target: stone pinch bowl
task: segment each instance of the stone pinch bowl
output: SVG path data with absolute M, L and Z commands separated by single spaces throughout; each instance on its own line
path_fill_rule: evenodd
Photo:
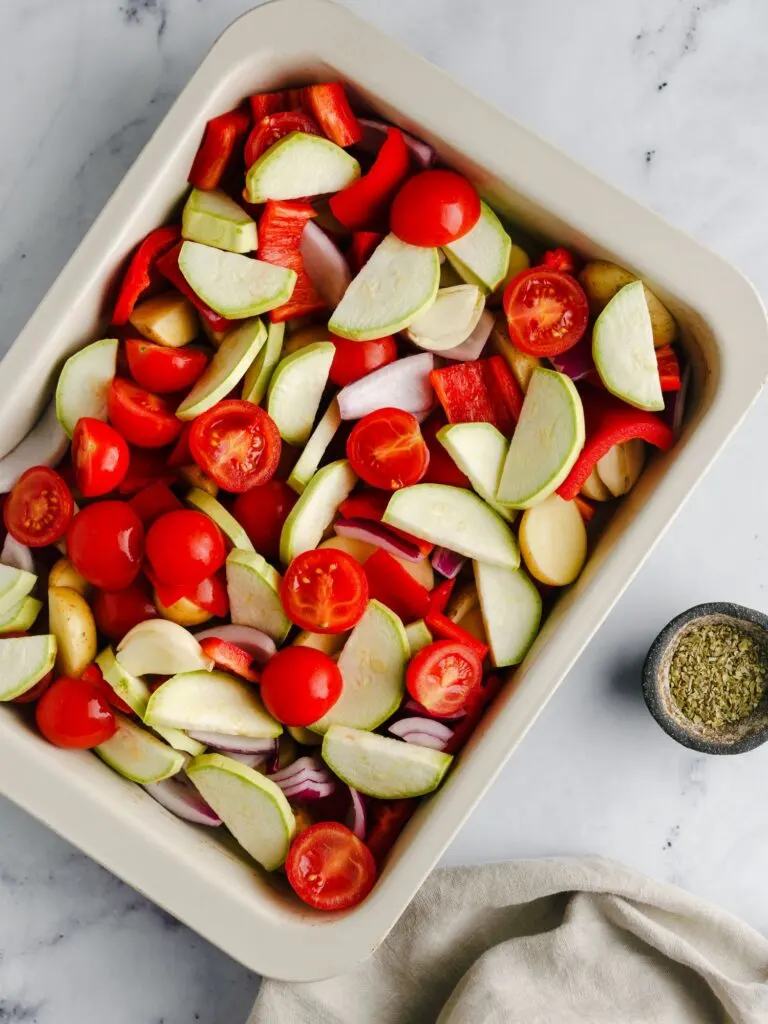
M 672 698 L 669 683 L 669 669 L 678 641 L 685 632 L 702 623 L 728 623 L 768 645 L 768 616 L 749 608 L 725 602 L 715 602 L 692 607 L 675 618 L 661 631 L 650 648 L 643 670 L 643 690 L 646 703 L 651 713 L 661 727 L 673 738 L 687 747 L 707 754 L 738 754 L 754 749 L 768 740 L 768 686 L 761 702 L 752 714 L 738 722 L 718 728 L 694 724 L 683 715 Z

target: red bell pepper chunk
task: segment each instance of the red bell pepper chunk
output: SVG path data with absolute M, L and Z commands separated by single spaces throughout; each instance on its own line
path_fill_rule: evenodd
M 293 88 L 286 91 L 286 97 L 287 109 L 293 111 L 308 110 L 305 98 L 305 88 Z
M 440 612 L 430 609 L 425 619 L 425 623 L 435 639 L 451 640 L 463 644 L 476 652 L 482 661 L 488 653 L 488 646 L 474 637 L 469 632 Z
M 496 675 L 487 676 L 481 686 L 474 690 L 465 706 L 466 714 L 454 727 L 453 735 L 446 743 L 445 752 L 454 754 L 466 744 L 483 715 L 486 708 L 496 696 L 502 687 L 503 683 L 501 678 Z
M 264 117 L 257 122 L 249 135 L 245 145 L 244 155 L 246 167 L 251 167 L 266 150 L 278 140 L 292 132 L 297 131 L 313 135 L 320 135 L 320 129 L 310 116 L 300 111 L 281 111 Z
M 585 523 L 588 524 L 593 519 L 595 512 L 595 506 L 588 500 L 581 495 L 579 493 L 573 500 L 580 512 Z
M 456 364 L 430 372 L 430 378 L 439 400 L 450 423 L 475 422 L 490 422 L 509 438 L 513 432 L 522 407 L 523 395 L 505 360 L 500 356 L 493 356 L 489 358 Z
M 358 273 L 367 262 L 375 249 L 383 239 L 384 235 L 378 232 L 370 231 L 357 231 L 353 233 L 349 258 L 355 273 Z
M 311 314 L 327 309 L 327 304 L 318 293 L 305 269 L 300 247 L 301 237 L 307 221 L 316 216 L 316 212 L 309 203 L 290 201 L 278 201 L 270 200 L 266 204 L 258 226 L 259 238 L 259 260 L 294 270 L 298 276 L 290 299 L 283 305 L 270 311 L 270 318 L 273 323 Z
M 258 683 L 260 678 L 258 672 L 252 668 L 253 656 L 234 644 L 215 637 L 206 637 L 200 641 L 200 646 L 206 654 L 213 659 L 217 666 L 225 670 L 236 674 L 250 682 Z
M 440 614 L 444 613 L 452 594 L 456 581 L 455 577 L 454 579 L 447 579 L 442 582 L 430 592 L 430 597 L 429 614 Z
M 139 491 L 130 499 L 129 503 L 138 516 L 145 528 L 166 512 L 183 510 L 184 506 L 166 483 L 156 482 Z
M 437 433 L 447 422 L 442 410 L 437 410 L 428 417 L 422 426 L 422 435 L 429 451 L 430 457 L 426 472 L 421 482 L 443 484 L 471 489 L 470 481 L 453 460 L 445 448 L 437 438 Z
M 188 179 L 194 187 L 204 190 L 212 190 L 218 186 L 232 157 L 237 143 L 246 133 L 250 125 L 250 116 L 244 108 L 238 108 L 207 121 L 202 141 L 194 160 Z
M 362 490 L 350 496 L 339 507 L 339 511 L 342 518 L 352 519 L 356 518 L 373 520 L 381 522 L 391 495 L 375 490 Z M 392 533 L 417 546 L 421 554 L 426 557 L 433 551 L 434 545 L 388 524 L 387 529 Z
M 639 438 L 666 452 L 673 444 L 674 436 L 672 429 L 658 417 L 652 413 L 632 407 L 604 391 L 584 387 L 581 393 L 585 417 L 586 442 L 570 473 L 558 490 L 558 494 L 566 500 L 575 498 L 597 462 L 615 445 L 635 438 Z
M 362 126 L 350 107 L 343 84 L 338 82 L 309 86 L 300 91 L 301 95 L 298 104 L 312 114 L 326 136 L 341 147 L 348 147 L 360 141 L 363 135 Z M 289 104 L 292 99 L 289 95 Z
M 391 609 L 406 623 L 425 617 L 429 607 L 429 591 L 415 580 L 390 553 L 380 549 L 367 559 L 363 567 L 368 581 L 370 598 L 378 600 Z
M 181 228 L 177 224 L 157 229 L 149 234 L 141 243 L 131 259 L 121 283 L 111 322 L 118 326 L 126 325 L 138 300 L 151 284 L 151 271 L 162 254 L 181 239 Z
M 680 364 L 676 353 L 670 344 L 656 349 L 656 355 L 660 378 L 662 392 L 673 392 L 681 390 L 682 385 Z
M 214 331 L 224 331 L 231 327 L 234 322 L 222 316 L 209 307 L 194 291 L 183 276 L 178 264 L 179 254 L 183 243 L 179 243 L 167 251 L 157 260 L 157 268 L 164 277 L 194 305 L 199 313 Z
M 366 844 L 371 852 L 379 868 L 420 802 L 415 798 L 404 798 L 406 799 L 384 800 L 371 799 L 368 803 L 368 812 L 369 830 L 366 839 Z
M 381 224 L 386 218 L 389 206 L 395 193 L 407 176 L 410 168 L 409 152 L 399 128 L 387 127 L 387 136 L 370 170 L 364 175 L 331 197 L 329 201 L 330 208 L 337 220 L 350 230 L 356 231 Z
M 287 95 L 285 91 L 275 91 L 266 93 L 254 94 L 249 97 L 252 118 L 255 123 L 268 115 L 286 110 L 287 106 Z
M 541 261 L 541 265 L 549 269 L 574 274 L 576 267 L 576 260 L 574 254 L 569 250 L 563 247 L 559 247 L 552 250 L 546 251 Z

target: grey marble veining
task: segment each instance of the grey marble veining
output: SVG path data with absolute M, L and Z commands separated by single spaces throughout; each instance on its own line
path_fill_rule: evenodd
M 703 600 L 730 600 L 766 609 L 768 483 L 763 467 L 768 424 L 768 399 L 761 400 L 452 846 L 447 863 L 583 851 L 612 855 L 714 900 L 768 933 L 768 813 L 763 809 L 768 748 L 737 758 L 706 758 L 677 746 L 658 729 L 641 701 L 638 675 L 645 651 L 661 625 L 677 611 Z M 768 296 L 768 64 L 765 60 L 768 6 L 758 0 L 526 0 L 348 0 L 353 8 L 740 266 Z M 252 3 L 242 0 L 0 0 L 0 349 L 13 339 L 219 32 Z M 234 1024 L 245 1019 L 258 981 L 13 806 L 0 801 L 0 1021 L 51 1024 Z

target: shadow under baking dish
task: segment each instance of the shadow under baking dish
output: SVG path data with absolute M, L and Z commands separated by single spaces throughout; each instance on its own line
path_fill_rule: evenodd
M 264 974 L 291 980 L 310 980 L 348 971 L 381 942 L 612 607 L 759 392 L 768 369 L 765 312 L 752 287 L 733 268 L 343 8 L 320 0 L 279 0 L 245 15 L 223 34 L 175 104 L 3 361 L 2 372 L 16 383 L 0 410 L 0 442 L 6 452 L 22 438 L 40 411 L 64 358 L 103 331 L 105 302 L 119 267 L 138 241 L 177 210 L 205 121 L 255 92 L 335 78 L 347 80 L 372 109 L 435 145 L 442 159 L 471 178 L 498 212 L 529 233 L 575 248 L 583 257 L 612 259 L 643 277 L 677 318 L 694 372 L 688 418 L 678 445 L 666 456 L 653 458 L 638 485 L 622 503 L 604 531 L 579 581 L 559 600 L 527 658 L 492 707 L 439 792 L 425 800 L 394 849 L 372 894 L 358 909 L 328 916 L 310 910 L 255 868 L 246 856 L 213 833 L 176 820 L 140 789 L 113 773 L 92 754 L 60 751 L 38 737 L 20 708 L 0 707 L 0 790 L 241 963 Z

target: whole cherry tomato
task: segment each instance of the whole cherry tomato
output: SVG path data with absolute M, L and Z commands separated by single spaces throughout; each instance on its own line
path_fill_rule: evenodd
M 341 695 L 343 684 L 341 673 L 336 663 L 326 654 L 310 647 L 294 646 L 277 651 L 262 671 L 261 695 L 267 710 L 283 724 L 291 726 L 308 726 L 322 717 L 331 709 Z
M 298 495 L 285 481 L 274 478 L 265 484 L 255 487 L 236 497 L 233 506 L 233 515 L 243 527 L 257 551 L 270 561 L 278 560 L 281 531 L 286 519 L 298 499 Z
M 148 594 L 139 582 L 135 582 L 120 590 L 97 590 L 92 602 L 92 609 L 98 630 L 111 640 L 118 642 L 133 627 L 143 621 L 157 617 L 157 610 Z
M 204 513 L 189 508 L 162 515 L 150 525 L 146 540 L 146 552 L 152 571 L 162 583 L 195 585 L 210 577 L 225 563 L 226 549 L 220 528 Z
M 37 725 L 45 739 L 56 746 L 68 748 L 89 749 L 102 744 L 113 735 L 117 725 L 115 716 L 101 688 L 88 680 L 62 677 L 50 686 L 37 703 L 35 711 Z
M 144 549 L 144 533 L 141 521 L 127 502 L 116 500 L 107 500 L 92 504 L 79 511 L 72 521 L 67 532 L 67 544 L 68 556 L 79 573 L 95 586 L 105 590 L 121 590 L 129 586 L 136 578 L 140 570 Z
M 204 351 L 188 346 L 181 348 L 172 348 L 141 339 L 128 339 L 125 344 L 128 367 L 135 382 L 150 392 L 161 394 L 179 392 L 192 386 L 202 374 L 208 363 L 208 357 Z
M 469 232 L 478 222 L 481 212 L 480 198 L 475 188 L 466 178 L 454 171 L 438 169 L 424 171 L 407 180 L 396 195 L 391 208 L 390 221 L 392 231 L 403 241 L 413 245 L 427 247 L 438 247 L 454 242 Z

